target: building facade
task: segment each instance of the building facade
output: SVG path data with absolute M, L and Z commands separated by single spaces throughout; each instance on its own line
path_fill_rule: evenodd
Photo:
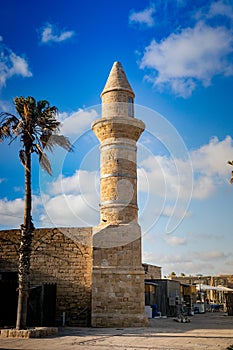
M 55 318 L 57 324 L 61 325 L 63 321 L 67 324 L 75 324 L 74 320 L 76 319 L 76 325 L 90 325 L 91 309 L 92 266 L 92 228 L 56 228 L 54 229 L 36 229 L 33 236 L 31 257 L 30 276 L 30 288 L 32 292 L 36 288 L 45 284 L 56 284 L 56 313 Z M 0 326 L 14 326 L 14 318 L 16 321 L 17 295 L 16 287 L 17 283 L 18 254 L 20 235 L 20 230 L 8 230 L 4 231 L 0 231 L 0 310 L 5 310 L 5 305 L 7 305 L 6 314 L 3 318 L 3 312 L 0 312 Z M 10 323 L 4 325 L 4 320 L 6 316 Z
M 34 233 L 31 260 L 31 289 L 46 283 L 55 283 L 57 288 L 56 301 L 56 319 L 66 323 L 78 325 L 86 313 L 86 322 L 95 327 L 120 327 L 143 326 L 148 322 L 145 313 L 144 282 L 145 274 L 141 259 L 141 229 L 138 223 L 137 188 L 137 148 L 136 144 L 145 127 L 144 123 L 134 117 L 134 94 L 125 74 L 122 65 L 115 61 L 101 96 L 102 100 L 102 116 L 92 124 L 92 128 L 100 143 L 100 223 L 97 227 L 79 228 L 36 229 Z M 15 230 L 0 231 L 0 288 L 7 284 L 6 280 L 11 272 L 17 274 L 19 238 L 19 231 Z

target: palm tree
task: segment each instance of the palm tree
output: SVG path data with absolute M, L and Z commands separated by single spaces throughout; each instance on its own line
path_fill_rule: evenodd
M 71 152 L 71 145 L 68 139 L 64 136 L 59 134 L 60 123 L 56 118 L 58 111 L 57 107 L 53 106 L 46 100 L 37 101 L 31 96 L 25 98 L 21 96 L 14 99 L 15 108 L 17 112 L 17 116 L 10 113 L 4 112 L 0 113 L 0 142 L 6 139 L 10 139 L 10 144 L 19 137 L 20 143 L 19 158 L 25 170 L 25 193 L 24 216 L 24 221 L 20 231 L 21 235 L 20 239 L 18 277 L 19 289 L 16 328 L 21 329 L 26 328 L 27 307 L 27 303 L 29 292 L 31 243 L 34 227 L 32 220 L 32 201 L 31 178 L 31 157 L 32 153 L 36 153 L 39 157 L 39 161 L 43 169 L 47 171 L 50 175 L 52 174 L 50 162 L 44 150 L 53 151 L 55 146 L 59 146 Z
M 175 278 L 176 277 L 176 273 L 173 271 L 169 274 L 169 278 Z

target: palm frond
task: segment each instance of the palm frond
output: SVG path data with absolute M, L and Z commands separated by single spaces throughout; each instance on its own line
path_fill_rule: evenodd
M 230 181 L 231 184 L 233 184 L 233 172 L 232 170 Z
M 0 141 L 2 141 L 6 138 L 12 138 L 15 133 L 15 131 L 18 126 L 19 122 L 18 118 L 11 114 L 3 112 L 3 113 L 0 114 L 0 120 L 1 118 L 0 125 Z
M 39 102 L 38 100 L 37 106 L 37 110 L 40 112 L 49 106 L 49 104 L 47 100 L 40 100 Z
M 36 105 L 36 101 L 33 97 L 29 96 L 26 98 L 22 96 L 20 97 L 16 97 L 14 100 L 16 109 L 21 118 L 25 120 L 30 122 L 33 118 L 33 116 L 35 113 Z
M 43 151 L 43 153 L 39 160 L 42 167 L 49 175 L 53 175 L 52 174 L 51 164 L 46 154 Z
M 15 107 L 17 112 L 22 119 L 24 119 L 24 112 L 25 100 L 26 100 L 25 98 L 21 96 L 22 97 L 18 97 L 14 98 Z
M 46 114 L 44 114 L 37 118 L 37 122 L 36 122 L 39 127 L 43 130 L 48 130 L 52 131 L 56 133 L 58 133 L 60 129 L 60 122 L 56 120 L 56 118 L 50 116 L 45 113 Z
M 53 151 L 56 145 L 57 146 L 61 147 L 64 149 L 68 151 L 72 151 L 72 146 L 68 138 L 63 135 L 60 135 L 52 134 L 48 139 L 45 145 L 45 148 L 51 150 L 49 151 Z
M 36 121 L 37 125 L 41 127 L 42 128 L 50 128 L 50 130 L 54 130 L 59 129 L 60 123 L 56 118 L 56 117 L 58 113 L 58 108 L 55 106 L 50 106 L 49 102 L 46 100 L 42 100 L 37 102 L 36 112 L 35 115 L 37 120 Z
M 41 134 L 40 137 L 40 141 L 42 145 L 43 148 L 46 148 L 50 151 L 53 151 L 53 147 L 51 150 L 49 147 L 49 143 L 48 146 L 47 144 L 49 140 L 50 136 L 51 138 L 52 132 L 46 130 L 46 131 Z M 47 147 L 45 146 L 47 145 Z
M 7 119 L 12 118 L 14 120 L 18 120 L 18 118 L 14 115 L 10 113 L 6 112 L 1 112 L 0 115 L 0 125 L 2 125 Z
M 16 136 L 16 137 L 21 134 L 22 134 L 22 133 L 24 129 L 23 121 L 22 120 L 18 120 L 18 123 L 16 125 L 12 126 L 12 131 Z
M 50 162 L 47 156 L 41 148 L 39 144 L 37 144 L 39 143 L 35 144 L 35 150 L 36 152 L 39 156 L 39 161 L 43 169 L 51 175 L 52 175 L 52 171 Z

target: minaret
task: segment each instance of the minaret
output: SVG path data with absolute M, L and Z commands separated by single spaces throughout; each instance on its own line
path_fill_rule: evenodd
M 141 230 L 138 223 L 137 188 L 137 172 L 136 143 L 145 127 L 144 123 L 134 117 L 134 93 L 128 81 L 122 66 L 119 62 L 115 62 L 112 68 L 101 96 L 102 100 L 102 117 L 92 123 L 92 128 L 100 143 L 100 224 L 93 231 L 93 263 L 92 286 L 92 326 L 101 327 L 118 327 L 145 326 L 146 320 L 144 309 L 144 271 L 141 264 Z
M 145 127 L 144 123 L 140 120 L 134 118 L 134 94 L 125 74 L 122 66 L 119 62 L 115 62 L 113 66 L 103 91 L 101 95 L 102 99 L 102 117 L 93 123 L 92 128 L 101 143 L 100 150 L 101 157 L 100 160 L 100 224 L 105 225 L 128 223 L 138 220 L 137 191 L 137 171 L 136 148 L 136 143 Z

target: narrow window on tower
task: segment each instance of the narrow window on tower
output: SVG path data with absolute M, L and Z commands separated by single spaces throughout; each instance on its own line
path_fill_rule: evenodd
M 134 117 L 134 112 L 133 99 L 132 97 L 128 97 L 128 116 L 130 117 Z

